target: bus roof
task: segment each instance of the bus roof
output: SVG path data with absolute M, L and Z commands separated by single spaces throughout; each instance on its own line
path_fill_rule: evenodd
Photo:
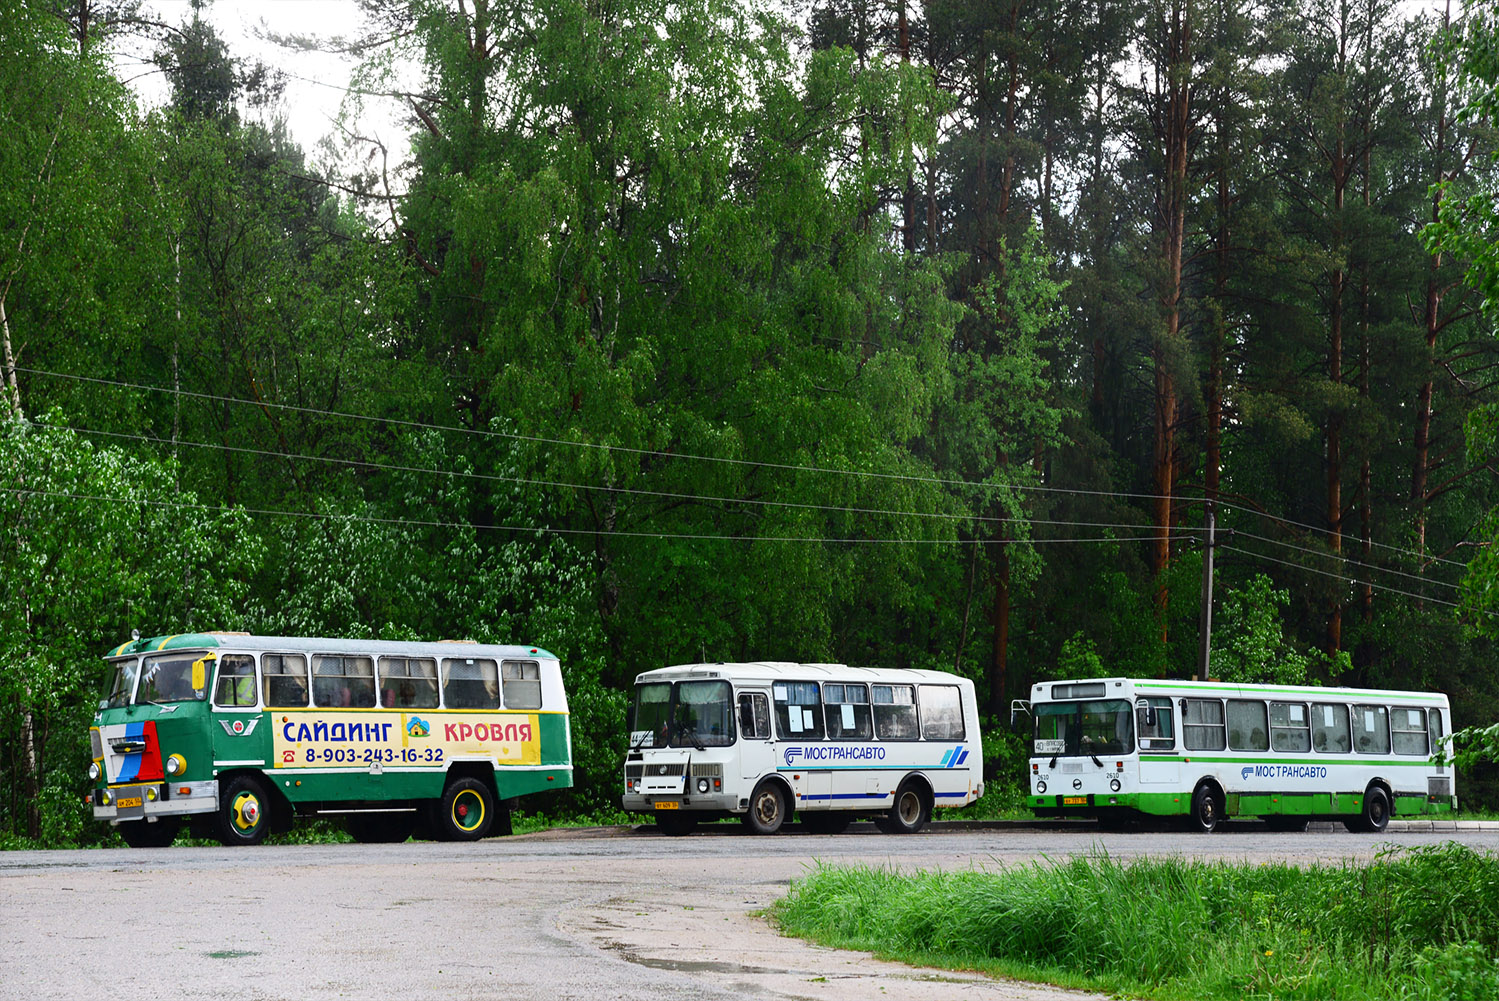
M 1116 677 L 1112 678 L 1061 679 L 1034 684 L 1032 701 L 1068 701 L 1091 696 L 1077 694 L 1053 695 L 1054 686 L 1104 685 L 1106 691 L 1117 688 L 1127 688 L 1138 693 L 1173 695 L 1208 694 L 1265 697 L 1278 694 L 1301 697 L 1309 700 L 1324 699 L 1353 700 L 1363 698 L 1380 701 L 1417 701 L 1446 704 L 1447 698 L 1444 693 L 1323 686 L 1239 683 L 1227 682 Z
M 313 651 L 334 654 L 357 654 L 450 657 L 485 656 L 495 658 L 537 658 L 556 659 L 554 655 L 538 647 L 510 645 L 482 644 L 466 641 L 415 642 L 309 637 L 260 636 L 236 632 L 206 632 L 168 635 L 131 640 L 109 651 L 105 656 L 111 658 L 150 652 L 177 650 L 228 649 L 255 652 L 267 651 L 290 652 Z
M 670 666 L 639 673 L 635 679 L 637 684 L 648 682 L 716 678 L 742 682 L 765 681 L 844 681 L 971 684 L 968 680 L 957 675 L 932 670 L 853 667 L 841 664 L 780 662 L 741 662 L 737 663 L 704 663 Z

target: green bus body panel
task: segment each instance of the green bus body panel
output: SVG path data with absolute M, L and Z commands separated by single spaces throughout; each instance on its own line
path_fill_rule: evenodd
M 1225 814 L 1230 817 L 1304 816 L 1313 817 L 1351 817 L 1361 814 L 1364 795 L 1362 791 L 1333 793 L 1271 793 L 1248 795 L 1230 794 L 1225 797 Z M 1162 793 L 1124 793 L 1095 796 L 1091 805 L 1062 806 L 1058 794 L 1028 796 L 1028 806 L 1034 811 L 1050 815 L 1092 817 L 1101 809 L 1124 808 L 1155 816 L 1186 816 L 1191 812 L 1191 794 L 1166 792 Z M 1433 799 L 1418 795 L 1401 795 L 1396 797 L 1392 813 L 1405 816 L 1438 814 L 1451 812 L 1456 808 L 1451 798 Z

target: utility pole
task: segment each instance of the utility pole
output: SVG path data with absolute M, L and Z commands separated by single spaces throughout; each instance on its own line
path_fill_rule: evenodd
M 1198 673 L 1198 680 L 1206 681 L 1209 677 L 1211 642 L 1213 577 L 1213 564 L 1215 540 L 1215 514 L 1213 501 L 1209 500 L 1205 506 L 1206 528 L 1206 543 L 1203 562 L 1203 577 L 1201 597 L 1200 630 L 1200 653 Z

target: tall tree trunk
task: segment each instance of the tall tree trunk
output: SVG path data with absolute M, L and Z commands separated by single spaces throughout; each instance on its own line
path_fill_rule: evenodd
M 1162 135 L 1164 175 L 1160 181 L 1157 209 L 1158 239 L 1164 277 L 1159 299 L 1163 314 L 1163 328 L 1153 352 L 1154 376 L 1154 513 L 1156 540 L 1152 549 L 1152 568 L 1158 579 L 1157 606 L 1163 643 L 1167 637 L 1167 595 L 1164 572 L 1170 561 L 1170 533 L 1174 491 L 1175 435 L 1179 402 L 1173 367 L 1180 353 L 1183 259 L 1190 129 L 1192 18 L 1190 0 L 1182 0 L 1171 8 L 1165 51 Z

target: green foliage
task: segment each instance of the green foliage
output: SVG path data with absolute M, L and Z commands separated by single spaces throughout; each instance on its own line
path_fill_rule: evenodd
M 1285 638 L 1279 610 L 1289 604 L 1289 593 L 1284 589 L 1276 589 L 1268 576 L 1261 573 L 1254 576 L 1244 586 L 1229 591 L 1224 597 L 1221 612 L 1215 620 L 1210 674 L 1224 681 L 1250 683 L 1305 684 L 1311 658 L 1293 648 Z
M 912 961 L 986 970 L 1077 987 L 1162 998 L 1426 998 L 1445 988 L 1465 997 L 1491 996 L 1499 950 L 1499 860 L 1456 844 L 1387 852 L 1373 863 L 1302 867 L 1090 856 L 983 872 L 901 874 L 889 868 L 820 866 L 777 904 L 773 913 L 784 931 L 820 942 Z

